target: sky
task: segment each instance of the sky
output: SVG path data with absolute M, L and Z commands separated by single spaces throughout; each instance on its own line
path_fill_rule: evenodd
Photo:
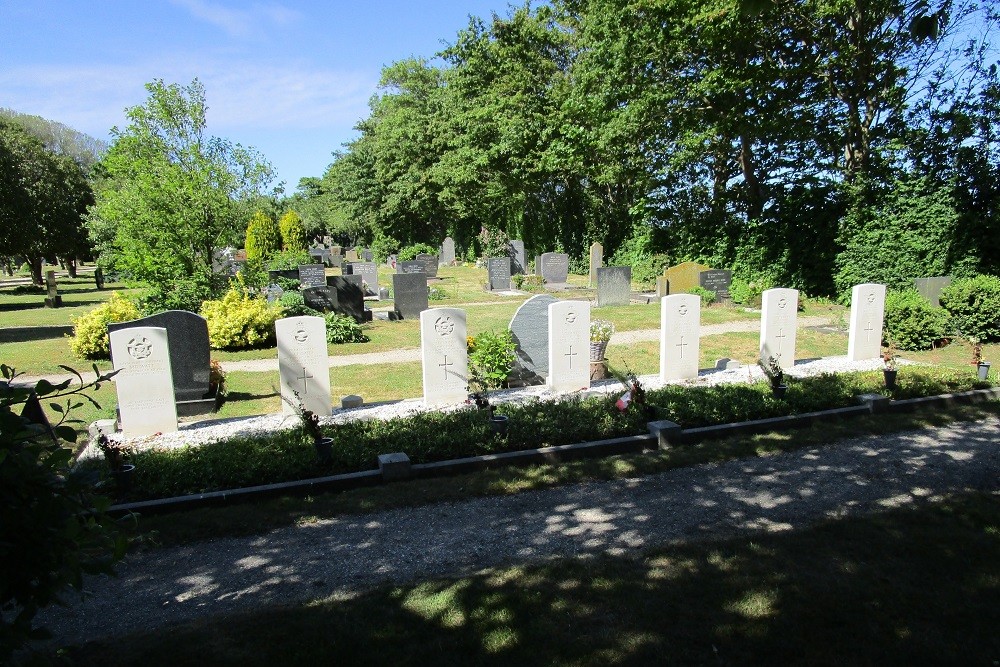
M 375 94 L 382 67 L 409 57 L 433 58 L 475 16 L 508 15 L 508 0 L 352 0 L 265 2 L 239 2 L 232 0 L 0 0 L 0 107 L 53 120 L 100 139 L 111 141 L 110 128 L 127 126 L 124 109 L 144 103 L 148 95 L 143 85 L 155 79 L 186 85 L 198 77 L 206 89 L 208 133 L 258 150 L 274 167 L 288 194 L 293 193 L 301 177 L 321 176 L 332 159 L 331 153 L 358 135 L 352 127 L 368 115 L 368 100 Z

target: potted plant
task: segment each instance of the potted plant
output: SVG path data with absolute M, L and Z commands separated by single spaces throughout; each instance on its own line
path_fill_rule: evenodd
M 607 363 L 605 354 L 608 343 L 615 330 L 614 323 L 605 320 L 597 319 L 590 322 L 590 374 L 591 380 L 600 380 L 608 377 Z
M 972 365 L 977 366 L 978 379 L 983 381 L 987 380 L 989 372 L 992 363 L 982 359 L 982 345 L 978 337 L 974 336 L 970 336 L 969 341 L 972 346 Z
M 494 406 L 490 404 L 489 394 L 490 390 L 502 387 L 512 369 L 515 358 L 514 345 L 510 331 L 494 332 L 485 330 L 476 337 L 467 337 L 467 349 L 469 357 L 469 368 L 468 389 L 470 393 L 470 400 L 481 410 L 487 410 L 490 427 L 494 433 L 503 436 L 507 434 L 508 416 L 496 415 Z
M 300 420 L 304 431 L 312 440 L 317 454 L 317 462 L 322 465 L 329 464 L 332 460 L 332 452 L 333 438 L 324 435 L 319 422 L 319 415 L 304 407 L 298 392 L 293 392 L 295 398 L 294 402 L 283 397 L 286 403 L 291 406 L 293 410 Z
M 892 340 L 887 341 L 886 347 L 882 354 L 884 382 L 887 389 L 892 390 L 896 388 L 897 366 L 898 354 Z
M 783 381 L 784 377 L 783 372 L 777 359 L 773 356 L 769 356 L 766 360 L 762 359 L 758 360 L 758 366 L 762 369 L 770 384 L 773 396 L 780 399 L 783 398 L 787 390 L 787 386 Z
M 135 465 L 126 462 L 132 452 L 131 448 L 118 441 L 112 441 L 106 434 L 102 433 L 98 436 L 97 444 L 107 463 L 114 479 L 119 493 L 123 495 L 131 491 L 134 483 Z

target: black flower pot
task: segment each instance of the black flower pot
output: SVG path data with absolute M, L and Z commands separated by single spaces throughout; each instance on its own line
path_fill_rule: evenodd
M 134 483 L 135 469 L 135 465 L 131 464 L 122 464 L 113 474 L 117 489 L 120 494 L 125 494 L 131 492 Z
M 493 433 L 500 436 L 506 436 L 508 431 L 508 422 L 509 418 L 507 416 L 499 415 L 490 417 L 490 427 Z
M 983 381 L 987 380 L 988 376 L 991 366 L 991 362 L 979 362 L 977 366 L 978 379 Z
M 316 450 L 317 459 L 320 464 L 329 464 L 332 460 L 332 453 L 333 437 L 323 437 L 314 441 L 314 445 Z
M 779 384 L 772 387 L 772 393 L 775 398 L 780 399 L 784 399 L 786 393 L 788 388 L 786 384 Z
M 896 388 L 897 370 L 893 370 L 883 369 L 884 379 L 886 388 L 891 390 Z

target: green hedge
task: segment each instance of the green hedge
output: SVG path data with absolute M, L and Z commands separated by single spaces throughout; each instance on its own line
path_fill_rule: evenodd
M 1000 340 L 1000 278 L 989 275 L 978 275 L 974 277 L 955 280 L 942 291 L 940 298 L 941 305 L 951 316 L 953 325 L 962 336 L 978 338 L 979 342 L 992 342 Z
M 884 320 L 886 338 L 894 343 L 899 349 L 915 351 L 931 349 L 935 344 L 949 335 L 949 320 L 947 312 L 932 305 L 913 288 L 899 292 L 891 292 L 886 296 Z

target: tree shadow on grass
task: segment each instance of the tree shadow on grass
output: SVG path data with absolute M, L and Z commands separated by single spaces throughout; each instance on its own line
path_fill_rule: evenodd
M 49 326 L 17 327 L 6 329 L 0 329 L 0 343 L 17 343 L 51 339 L 62 338 L 73 333 L 73 325 L 53 325 Z

